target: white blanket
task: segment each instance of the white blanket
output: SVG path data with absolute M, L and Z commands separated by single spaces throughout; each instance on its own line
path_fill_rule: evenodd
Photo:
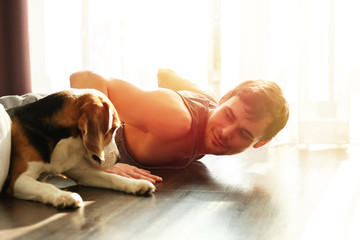
M 34 102 L 46 96 L 46 94 L 37 94 L 30 93 L 19 96 L 17 95 L 12 95 L 0 97 L 0 192 L 2 188 L 7 176 L 9 169 L 10 156 L 11 144 L 11 120 L 5 109 L 7 109 L 23 105 Z
M 2 188 L 8 174 L 9 168 L 10 159 L 11 143 L 11 121 L 9 116 L 5 110 L 2 104 L 0 104 L 0 192 Z

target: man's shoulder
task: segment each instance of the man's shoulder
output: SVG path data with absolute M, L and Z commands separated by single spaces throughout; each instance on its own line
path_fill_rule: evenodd
M 211 94 L 206 92 L 202 92 L 202 93 L 184 90 L 182 91 L 178 91 L 179 94 L 182 98 L 187 100 L 188 101 L 204 105 L 206 105 L 210 108 L 212 109 L 217 107 L 217 103 L 218 103 L 217 99 L 212 95 Z

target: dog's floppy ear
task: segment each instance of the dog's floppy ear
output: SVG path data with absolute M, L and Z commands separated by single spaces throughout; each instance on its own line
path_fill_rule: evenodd
M 88 117 L 89 117 L 87 113 L 85 112 L 84 111 L 81 115 L 81 116 L 78 121 L 78 127 L 80 131 L 82 136 L 86 135 L 88 130 Z
M 84 146 L 88 152 L 90 158 L 91 158 L 100 164 L 105 161 L 104 156 L 103 148 L 104 126 L 104 119 L 106 122 L 107 115 L 103 111 L 103 106 L 92 102 L 90 102 L 85 104 L 81 107 L 80 112 L 80 117 L 78 121 L 78 129 L 80 130 Z
M 90 158 L 99 164 L 103 163 L 105 159 L 104 147 L 108 145 L 113 139 L 115 131 L 120 125 L 120 121 L 117 113 L 114 107 L 111 102 L 98 96 L 98 97 L 92 96 L 86 101 L 80 109 L 80 117 L 78 121 L 78 129 L 80 130 L 83 142 L 86 149 Z

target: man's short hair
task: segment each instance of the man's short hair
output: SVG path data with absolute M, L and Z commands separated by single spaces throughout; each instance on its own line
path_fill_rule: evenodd
M 254 120 L 260 119 L 266 116 L 270 116 L 274 119 L 269 125 L 266 130 L 264 135 L 260 141 L 266 141 L 272 139 L 280 130 L 284 128 L 288 120 L 289 116 L 289 109 L 288 104 L 283 96 L 281 88 L 274 82 L 270 81 L 262 80 L 249 80 L 241 83 L 236 87 L 225 94 L 222 99 L 223 102 L 229 99 L 234 96 L 239 96 L 242 101 L 247 105 L 250 106 L 251 111 L 250 114 L 254 116 Z

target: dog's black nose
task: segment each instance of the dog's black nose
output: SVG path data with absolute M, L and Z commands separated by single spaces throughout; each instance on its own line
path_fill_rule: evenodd
M 101 160 L 97 155 L 93 154 L 92 157 L 92 158 L 100 164 L 101 164 L 102 161 Z
M 121 158 L 122 157 L 118 156 L 116 158 L 116 163 L 120 163 Z

